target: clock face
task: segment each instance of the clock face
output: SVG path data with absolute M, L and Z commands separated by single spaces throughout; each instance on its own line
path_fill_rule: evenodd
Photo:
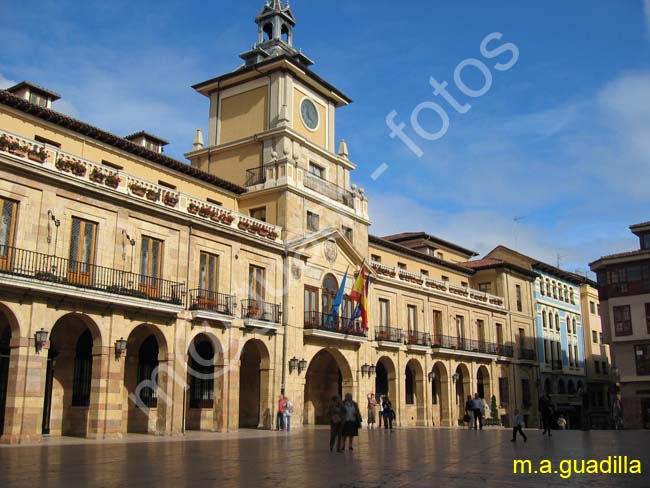
M 315 105 L 312 101 L 308 99 L 304 99 L 301 104 L 301 116 L 304 124 L 309 130 L 314 131 L 318 128 L 319 122 L 319 118 L 318 111 Z

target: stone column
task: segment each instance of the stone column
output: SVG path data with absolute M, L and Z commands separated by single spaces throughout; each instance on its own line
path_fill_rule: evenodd
M 122 388 L 124 377 L 124 369 L 125 361 L 124 357 L 116 358 L 114 347 L 101 347 L 99 351 L 93 350 L 92 381 L 92 388 L 89 409 L 88 438 L 105 439 L 121 438 L 126 431 L 122 424 Z
M 38 353 L 36 353 L 34 339 L 26 338 L 12 338 L 10 345 L 11 351 L 8 378 L 5 419 L 4 434 L 0 440 L 3 443 L 15 443 L 31 441 L 40 441 L 42 437 L 42 426 L 47 359 L 49 343 Z

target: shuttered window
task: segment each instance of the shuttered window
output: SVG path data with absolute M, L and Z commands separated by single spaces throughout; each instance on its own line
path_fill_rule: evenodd
M 9 247 L 13 246 L 14 235 L 15 231 L 16 217 L 18 204 L 14 201 L 0 198 L 0 208 L 1 212 L 0 219 L 0 258 L 9 256 Z
M 141 258 L 141 274 L 153 278 L 160 278 L 161 272 L 163 242 L 157 239 L 144 236 L 142 237 Z
M 70 257 L 69 270 L 74 272 L 85 273 L 90 273 L 90 266 L 94 264 L 95 256 L 95 243 L 97 224 L 92 222 L 76 218 L 72 218 L 72 225 L 70 247 Z
M 201 290 L 205 291 L 214 292 L 218 292 L 218 275 L 219 259 L 217 255 L 202 252 L 200 255 L 200 268 L 199 285 Z

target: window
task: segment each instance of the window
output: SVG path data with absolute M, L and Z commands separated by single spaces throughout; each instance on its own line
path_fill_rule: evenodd
M 11 256 L 10 249 L 14 245 L 15 228 L 18 203 L 11 200 L 0 198 L 0 269 L 6 269 L 9 265 Z
M 556 314 L 555 317 L 555 323 L 556 331 L 560 331 L 560 319 L 559 314 Z
M 441 277 L 442 281 L 448 282 L 449 281 L 449 277 L 447 276 L 443 276 Z
M 486 293 L 492 293 L 492 283 L 488 282 L 486 283 L 480 283 L 479 286 L 479 291 Z
M 314 232 L 319 230 L 319 215 L 316 214 L 312 212 L 308 211 L 307 214 L 307 229 L 310 231 L 314 231 Z
M 603 341 L 603 334 L 601 331 L 599 334 L 599 341 L 602 345 Z
M 425 269 L 421 269 L 420 271 L 421 275 L 426 276 L 428 277 L 429 275 L 429 271 Z
M 464 317 L 459 315 L 457 316 L 456 317 L 456 322 L 458 338 L 462 339 L 465 335 L 464 334 Z
M 342 232 L 344 236 L 348 241 L 352 243 L 353 241 L 353 229 L 349 227 L 343 226 L 342 227 Z
M 176 190 L 177 188 L 177 186 L 171 183 L 167 182 L 163 180 L 158 180 L 158 184 L 161 186 L 165 187 L 172 190 Z
M 223 206 L 223 203 L 214 199 L 208 197 L 207 196 L 206 201 L 208 201 L 208 202 L 218 206 Z
M 502 324 L 497 323 L 495 326 L 496 328 L 496 332 L 497 344 L 499 345 L 503 345 L 503 328 Z
M 642 376 L 650 375 L 650 344 L 644 344 L 635 346 L 635 350 L 636 366 L 637 375 Z
M 606 361 L 603 361 L 602 364 L 602 370 L 603 374 L 608 374 L 608 365 Z
M 508 406 L 509 402 L 509 383 L 507 377 L 499 378 L 499 390 L 500 406 L 504 407 Z
M 162 254 L 163 248 L 163 242 L 160 240 L 144 236 L 143 235 L 141 245 L 141 264 L 140 271 L 141 275 L 150 277 L 156 279 L 160 277 L 161 273 Z
M 558 299 L 558 288 L 556 282 L 553 282 L 552 286 L 553 290 L 553 298 Z
M 516 285 L 516 291 L 517 311 L 519 312 L 523 312 L 522 295 L 521 287 L 520 285 Z
M 569 351 L 568 349 L 569 355 L 569 364 L 570 366 L 574 366 L 574 364 L 573 351 L 571 346 L 569 346 Z
M 596 304 L 592 301 L 589 302 L 590 312 L 592 314 L 596 314 Z
M 520 350 L 526 349 L 526 336 L 525 331 L 523 328 L 519 328 L 519 346 Z
M 259 207 L 257 208 L 252 209 L 249 211 L 251 219 L 252 218 L 263 222 L 266 222 L 266 207 Z
M 372 254 L 371 257 L 371 261 L 378 263 L 381 263 L 381 256 Z
M 159 352 L 158 342 L 152 334 L 146 339 L 144 340 L 139 350 L 138 355 L 137 384 L 140 385 L 142 384 L 147 385 L 139 391 L 140 400 L 147 408 L 157 408 L 157 383 L 159 374 L 153 374 L 157 369 L 159 364 L 158 360 Z
M 461 285 L 463 288 L 467 288 L 468 287 L 468 283 L 463 281 L 462 283 L 461 281 Z
M 400 270 L 407 270 L 407 265 L 404 263 L 398 262 L 398 264 L 397 265 Z
M 204 252 L 200 252 L 199 288 L 204 291 L 213 292 L 218 292 L 218 274 L 219 260 L 219 256 Z
M 305 286 L 304 295 L 305 324 L 317 324 L 318 322 L 319 305 L 318 304 L 319 290 L 315 287 Z
M 411 333 L 417 330 L 417 307 L 412 305 L 408 305 L 407 309 L 408 315 L 408 329 Z
M 570 302 L 575 305 L 575 298 L 574 291 L 572 288 L 570 291 Z
M 546 295 L 550 297 L 552 295 L 551 290 L 551 285 L 549 280 L 547 278 L 546 283 Z
M 443 334 L 442 312 L 434 309 L 433 314 L 433 330 L 435 335 L 438 336 L 442 336 Z
M 46 138 L 38 135 L 35 135 L 34 139 L 38 142 L 59 148 L 61 147 L 61 143 Z
M 314 163 L 310 162 L 309 165 L 309 173 L 321 179 L 325 179 L 325 168 L 322 167 Z
M 248 294 L 249 300 L 253 300 L 257 302 L 261 302 L 265 301 L 265 269 L 254 265 L 250 265 L 249 270 L 249 292 Z
M 30 94 L 30 100 L 29 98 L 30 103 L 37 105 L 44 108 L 47 108 L 48 99 L 45 96 L 32 92 Z
M 477 337 L 479 342 L 485 342 L 485 332 L 484 321 L 482 320 L 478 320 L 476 321 L 477 329 Z
M 390 304 L 389 300 L 385 299 L 379 299 L 379 325 L 385 328 L 390 326 Z
M 548 339 L 544 339 L 544 348 L 545 362 L 550 365 L 551 359 L 551 351 L 549 341 Z
M 547 315 L 546 311 L 542 311 L 542 322 L 543 328 L 546 328 L 547 326 Z
M 545 288 L 543 280 L 539 282 L 540 288 L 540 292 L 543 297 L 546 293 L 545 292 Z
M 79 338 L 76 345 L 74 364 L 73 379 L 72 406 L 77 407 L 88 407 L 90 403 L 91 386 L 92 376 L 92 358 L 93 340 L 90 331 L 87 329 Z
M 592 341 L 597 344 L 598 342 L 598 335 L 597 331 L 592 331 Z
M 414 405 L 414 374 L 410 365 L 407 365 L 405 371 L 405 387 L 406 405 Z
M 72 221 L 69 260 L 68 267 L 68 279 L 76 283 L 89 285 L 91 280 L 91 267 L 94 263 L 95 259 L 95 242 L 97 227 L 98 224 L 73 217 Z
M 646 304 L 645 303 L 646 322 L 647 327 L 647 331 L 650 335 L 650 303 Z
M 444 254 L 441 252 L 436 252 L 436 257 L 441 260 L 444 260 Z
M 116 164 L 106 160 L 102 160 L 102 165 L 115 170 L 123 170 L 123 166 L 119 165 Z
M 598 360 L 594 361 L 595 372 L 596 374 L 600 374 L 600 361 L 596 361 Z
M 532 405 L 531 398 L 530 381 L 527 379 L 522 379 L 521 381 L 522 393 L 522 403 L 524 408 L 528 408 Z
M 632 335 L 633 333 L 631 318 L 631 309 L 629 305 L 624 306 L 615 306 L 613 309 L 614 318 L 615 334 L 617 336 L 625 336 Z
M 650 233 L 646 233 L 642 235 L 642 249 L 650 249 Z

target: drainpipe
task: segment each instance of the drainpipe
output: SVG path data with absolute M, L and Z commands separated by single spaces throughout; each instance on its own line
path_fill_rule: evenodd
M 288 251 L 286 248 L 283 252 L 283 292 L 282 315 L 282 324 L 284 333 L 283 337 L 282 358 L 282 376 L 281 391 L 285 393 L 286 383 L 287 353 L 288 345 L 288 326 L 289 292 L 288 288 L 289 284 L 289 260 Z
M 188 289 L 185 291 L 189 294 L 190 280 L 189 282 L 190 272 L 190 252 L 191 248 L 192 232 L 193 228 L 191 222 L 187 224 L 189 232 L 187 248 L 186 281 Z M 187 388 L 187 384 L 184 384 L 183 389 L 183 395 L 182 418 L 181 431 L 184 436 L 186 429 L 186 406 Z M 184 376 L 187 378 L 187 375 Z

